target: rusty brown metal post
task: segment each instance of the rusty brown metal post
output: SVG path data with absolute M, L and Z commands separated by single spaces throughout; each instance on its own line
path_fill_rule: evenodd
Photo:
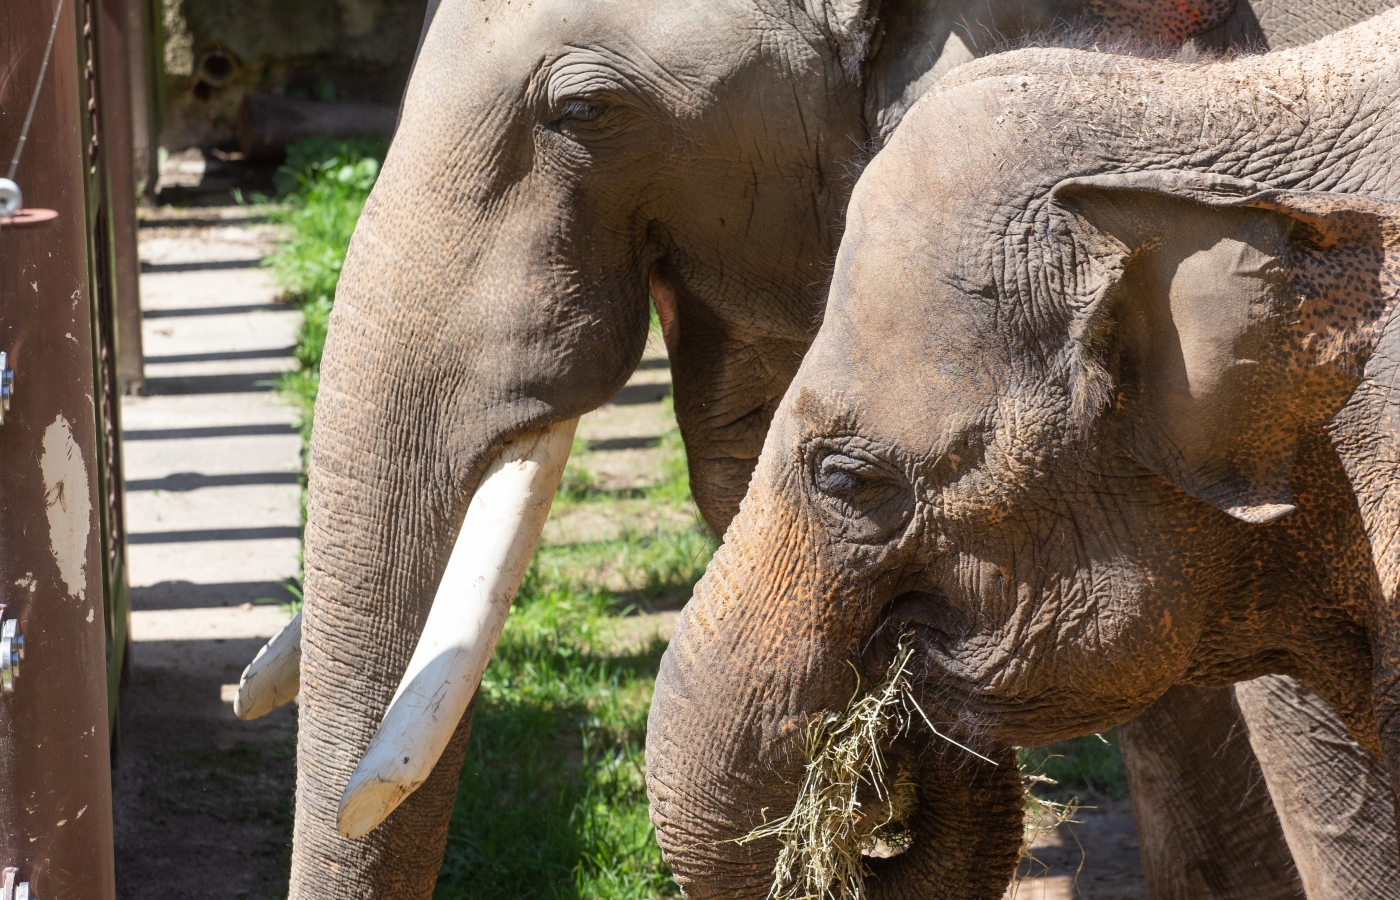
M 144 392 L 144 364 L 137 241 L 134 139 L 139 127 L 133 116 L 133 99 L 138 93 L 132 83 L 132 41 L 143 43 L 143 33 L 132 34 L 130 8 L 141 8 L 142 0 L 107 0 L 102 5 L 99 85 L 102 128 L 101 146 L 110 187 L 113 276 L 115 280 L 116 370 L 121 393 L 138 394 Z
M 14 373 L 13 399 L 0 424 L 0 670 L 0 862 L 38 898 L 114 898 L 111 801 L 109 672 L 121 670 L 126 636 L 124 549 L 120 519 L 120 452 L 115 443 L 115 382 L 109 323 L 97 313 L 116 291 L 109 186 L 102 150 L 98 52 L 100 21 L 90 0 L 62 0 L 64 8 L 16 181 L 24 191 L 26 207 L 47 207 L 58 214 L 49 221 L 25 226 L 0 224 L 0 349 Z M 15 147 L 59 0 L 6 0 L 0 7 L 0 54 L 7 71 L 0 83 L 0 154 L 7 162 Z M 24 656 L 15 667 L 14 638 L 23 636 Z

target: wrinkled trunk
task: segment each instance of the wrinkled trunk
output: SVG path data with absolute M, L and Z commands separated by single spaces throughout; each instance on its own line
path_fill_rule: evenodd
M 640 357 L 647 332 L 646 271 L 649 262 L 624 253 L 587 256 L 571 245 L 570 217 L 553 208 L 510 207 L 490 222 L 460 213 L 464 195 L 404 151 L 402 159 L 392 151 L 360 222 L 342 276 L 323 362 L 310 464 L 302 646 L 297 795 L 291 898 L 432 896 L 470 726 L 469 709 L 430 776 L 384 823 L 355 841 L 337 832 L 337 812 L 348 782 L 379 727 L 416 645 L 469 503 L 486 469 L 508 440 L 600 406 L 621 387 Z M 404 128 L 444 132 L 430 115 L 408 124 Z M 567 207 L 571 198 L 538 192 L 551 203 Z M 395 146 L 423 147 L 427 139 L 403 140 Z
M 858 654 L 881 612 L 869 604 L 870 592 L 849 584 L 810 543 L 803 515 L 785 506 L 765 475 L 778 468 L 765 455 L 744 505 L 689 605 L 662 661 L 649 720 L 647 742 L 648 787 L 658 839 L 687 897 L 765 898 L 780 847 L 776 838 L 736 843 L 759 825 L 781 819 L 793 808 L 807 755 L 803 742 L 806 724 L 820 711 L 843 711 L 857 686 L 852 664 L 863 667 Z M 990 765 L 914 727 L 886 756 L 917 782 L 917 804 L 908 824 L 914 840 L 899 857 L 867 860 L 867 896 L 996 900 L 1003 892 L 1015 868 L 1023 833 L 1023 799 L 1019 772 L 1011 751 L 993 753 L 1000 765 Z M 886 660 L 870 662 L 860 681 L 867 689 L 881 678 Z
M 452 541 L 448 509 L 436 508 L 432 464 L 421 465 L 422 449 L 404 447 L 403 429 L 393 427 L 398 415 L 375 404 L 357 388 L 385 381 L 369 348 L 374 341 L 352 322 L 351 302 L 342 294 L 324 364 L 312 458 L 306 539 L 296 813 L 290 897 L 430 897 L 439 871 L 458 776 L 471 726 L 469 711 L 430 778 L 383 826 L 357 841 L 345 841 L 336 829 L 341 794 L 375 732 L 420 634 L 440 566 L 437 550 Z

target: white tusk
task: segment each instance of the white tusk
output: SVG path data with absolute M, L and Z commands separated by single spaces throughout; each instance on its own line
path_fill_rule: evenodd
M 261 717 L 296 698 L 300 686 L 301 632 L 302 616 L 299 611 L 258 653 L 242 674 L 233 703 L 233 712 L 241 719 L 249 720 Z
M 343 793 L 338 814 L 338 830 L 345 838 L 356 839 L 373 829 L 428 778 L 477 689 L 541 533 L 568 458 L 577 422 L 575 418 L 520 438 L 507 445 L 487 471 L 469 507 L 430 610 L 418 644 L 380 726 Z

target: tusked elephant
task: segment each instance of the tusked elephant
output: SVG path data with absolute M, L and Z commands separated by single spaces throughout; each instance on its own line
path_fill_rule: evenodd
M 1006 750 L 1104 730 L 1135 717 L 1176 684 L 1218 688 L 1268 675 L 1240 692 L 1255 738 L 1277 713 L 1336 711 L 1352 741 L 1375 759 L 1352 806 L 1319 791 L 1322 830 L 1288 826 L 1321 766 L 1314 747 L 1260 755 L 1281 810 L 1308 898 L 1393 897 L 1400 894 L 1392 803 L 1400 770 L 1400 317 L 1400 9 L 1302 48 L 1231 60 L 1187 63 L 1057 49 L 1022 50 L 965 65 L 918 101 L 855 187 L 822 326 L 778 410 L 743 506 L 686 610 L 661 665 L 648 728 L 648 783 L 659 841 L 689 897 L 763 898 L 769 891 L 778 843 L 738 840 L 794 807 L 809 723 L 880 680 L 901 641 L 914 648 L 913 691 L 929 719 L 892 741 L 887 769 L 915 772 L 919 797 L 900 812 L 913 840 L 902 856 L 869 860 L 868 897 L 997 898 L 1018 857 L 1017 781 Z M 1320 854 L 1325 829 L 1354 827 L 1365 839 Z M 1001 763 L 982 762 L 927 728 Z
M 735 515 L 772 416 L 815 331 L 855 172 L 927 86 L 950 69 L 1015 37 L 1073 24 L 1104 37 L 1173 46 L 1196 34 L 1204 44 L 1281 42 L 1362 14 L 1365 4 L 1321 4 L 1313 17 L 1288 6 L 1227 0 L 958 0 L 951 2 L 828 0 L 777 6 L 756 0 L 589 3 L 576 0 L 444 0 L 426 27 L 396 137 L 346 259 L 325 353 L 310 462 L 304 615 L 251 666 L 237 708 L 249 716 L 301 695 L 292 896 L 428 896 L 434 883 L 470 724 L 469 703 L 534 540 L 576 417 L 611 398 L 636 365 L 646 336 L 649 295 L 662 318 L 697 504 L 717 532 Z

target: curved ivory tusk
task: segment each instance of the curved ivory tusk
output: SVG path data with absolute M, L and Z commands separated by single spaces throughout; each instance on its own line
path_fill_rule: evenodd
M 417 646 L 381 724 L 342 795 L 337 822 L 340 835 L 353 840 L 371 831 L 429 776 L 476 691 L 535 548 L 568 459 L 577 418 L 514 440 L 488 469 L 468 509 Z
M 299 611 L 258 653 L 242 674 L 233 703 L 233 712 L 241 719 L 250 720 L 263 716 L 296 698 L 300 687 L 301 631 L 302 616 Z

